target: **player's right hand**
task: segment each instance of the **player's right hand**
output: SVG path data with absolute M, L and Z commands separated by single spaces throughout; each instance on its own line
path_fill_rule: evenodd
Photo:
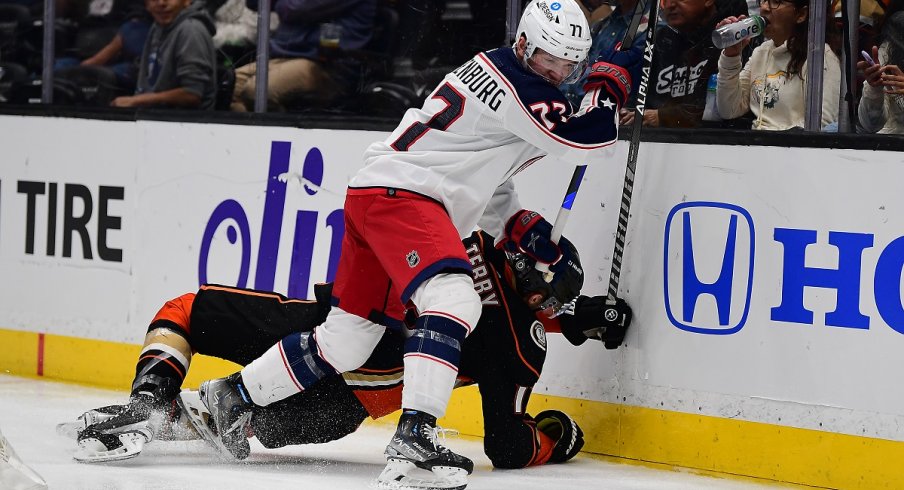
M 631 89 L 631 76 L 628 70 L 618 65 L 602 61 L 598 61 L 592 65 L 583 88 L 587 94 L 591 93 L 598 90 L 597 101 L 599 105 L 605 105 L 604 100 L 609 100 L 616 105 L 616 110 L 622 108 L 627 102 Z
M 554 273 L 553 279 L 550 283 L 554 285 L 557 281 L 566 279 L 569 274 L 573 275 L 578 274 L 583 277 L 583 272 L 580 260 L 576 253 L 576 249 L 572 243 L 566 238 L 561 236 L 557 245 L 560 251 L 560 259 L 553 264 L 549 266 L 550 271 Z M 576 298 L 580 291 L 574 291 L 573 298 Z

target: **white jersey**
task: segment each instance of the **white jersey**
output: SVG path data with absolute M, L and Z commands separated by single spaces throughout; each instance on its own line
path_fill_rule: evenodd
M 365 165 L 350 182 L 350 187 L 386 187 L 408 190 L 434 199 L 442 203 L 461 236 L 466 237 L 478 226 L 500 239 L 507 219 L 521 209 L 510 178 L 547 154 L 577 165 L 597 162 L 609 155 L 617 138 L 617 106 L 606 99 L 597 107 L 597 93 L 589 94 L 577 112 L 557 88 L 539 76 L 524 68 L 511 48 L 500 48 L 479 54 L 446 76 L 420 109 L 409 109 L 398 126 L 387 140 L 373 144 L 365 151 Z M 571 165 L 562 172 L 571 172 Z

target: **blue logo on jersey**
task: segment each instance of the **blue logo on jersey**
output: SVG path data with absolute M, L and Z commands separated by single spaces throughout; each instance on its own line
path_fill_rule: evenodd
M 550 5 L 550 9 L 553 11 L 557 11 L 561 9 L 561 4 L 557 2 L 555 2 Z
M 732 334 L 743 328 L 748 316 L 753 283 L 754 247 L 754 229 L 752 217 L 745 209 L 731 204 L 712 202 L 686 202 L 675 206 L 668 215 L 665 227 L 664 254 L 664 297 L 667 316 L 677 328 L 691 332 L 705 334 Z M 706 249 L 721 248 L 722 253 L 695 253 L 695 246 Z M 695 223 L 697 230 L 726 230 L 723 232 L 693 233 Z
M 280 180 L 280 176 L 288 173 L 291 148 L 291 142 L 275 141 L 271 144 L 270 160 L 263 214 L 260 225 L 260 235 L 253 289 L 273 291 L 286 199 L 286 182 Z M 240 239 L 240 255 L 236 287 L 247 287 L 251 265 L 251 235 L 248 217 L 242 205 L 233 199 L 228 199 L 221 202 L 213 211 L 204 230 L 199 254 L 198 279 L 201 284 L 208 283 L 208 261 L 212 245 L 219 243 L 221 247 L 226 242 L 214 240 L 222 224 L 226 223 L 225 235 L 229 244 L 234 245 Z M 314 241 L 319 215 L 318 211 L 298 210 L 295 217 L 295 233 L 292 247 L 287 292 L 288 297 L 306 298 L 310 280 L 314 249 Z M 344 231 L 344 214 L 341 208 L 329 213 L 325 219 L 326 227 L 332 229 L 326 281 L 332 281 L 335 275 Z M 304 189 L 308 195 L 314 196 L 323 180 L 324 169 L 323 156 L 318 148 L 314 147 L 306 153 L 301 176 L 316 187 L 312 188 L 305 184 Z

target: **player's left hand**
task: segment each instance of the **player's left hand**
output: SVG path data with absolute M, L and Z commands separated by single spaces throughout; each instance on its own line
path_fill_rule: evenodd
M 599 328 L 583 332 L 590 338 L 595 338 L 602 341 L 607 349 L 617 349 L 622 343 L 632 319 L 633 313 L 629 305 L 622 298 L 616 298 L 615 305 L 606 304 L 603 308 L 602 317 L 603 328 Z
M 584 445 L 583 432 L 576 422 L 569 416 L 563 412 L 556 410 L 547 410 L 540 413 L 534 418 L 537 424 L 537 429 L 556 441 L 549 462 L 560 463 L 567 461 L 575 456 Z
M 562 316 L 560 322 L 562 334 L 574 345 L 581 345 L 588 339 L 600 340 L 607 349 L 616 349 L 621 345 L 632 320 L 633 313 L 630 307 L 622 298 L 616 298 L 615 304 L 608 304 L 604 296 L 589 297 L 581 296 L 576 302 L 572 317 Z

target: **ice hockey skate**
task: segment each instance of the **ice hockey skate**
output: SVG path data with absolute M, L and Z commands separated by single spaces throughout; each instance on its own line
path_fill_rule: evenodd
M 145 444 L 154 439 L 155 428 L 163 424 L 163 420 L 166 416 L 150 394 L 139 393 L 131 397 L 129 404 L 125 405 L 103 407 L 98 409 L 89 411 L 82 415 L 77 423 L 83 424 L 83 428 L 75 430 L 78 447 L 73 456 L 78 462 L 91 463 L 115 461 L 133 458 L 140 454 Z M 60 424 L 57 431 L 70 430 L 61 428 L 66 424 Z
M 164 390 L 147 386 L 147 390 L 139 391 L 131 396 L 128 404 L 120 405 L 111 405 L 90 410 L 84 413 L 73 422 L 59 423 L 55 429 L 60 435 L 77 440 L 78 448 L 72 457 L 78 461 L 86 463 L 117 461 L 136 457 L 140 454 L 146 444 L 154 440 L 184 440 L 197 439 L 198 435 L 178 410 L 172 398 L 163 394 Z
M 56 427 L 56 432 L 60 435 L 70 439 L 77 440 L 80 433 L 90 426 L 105 421 L 118 415 L 127 409 L 128 405 L 110 405 L 90 410 L 79 416 L 75 421 L 59 423 Z
M 436 418 L 426 413 L 413 410 L 405 410 L 401 416 L 397 430 L 386 449 L 387 465 L 374 483 L 374 488 L 401 490 L 413 489 L 422 490 L 455 490 L 464 489 L 467 485 L 467 475 L 473 471 L 473 461 L 463 456 L 459 455 L 436 443 L 437 433 Z M 422 475 L 420 470 L 427 470 Z
M 200 436 L 218 452 L 224 459 L 239 460 L 247 458 L 250 452 L 250 447 L 246 433 L 246 428 L 251 418 L 253 404 L 241 384 L 238 373 L 225 378 L 217 379 L 203 382 L 198 391 L 184 390 L 178 397 L 178 404 Z

